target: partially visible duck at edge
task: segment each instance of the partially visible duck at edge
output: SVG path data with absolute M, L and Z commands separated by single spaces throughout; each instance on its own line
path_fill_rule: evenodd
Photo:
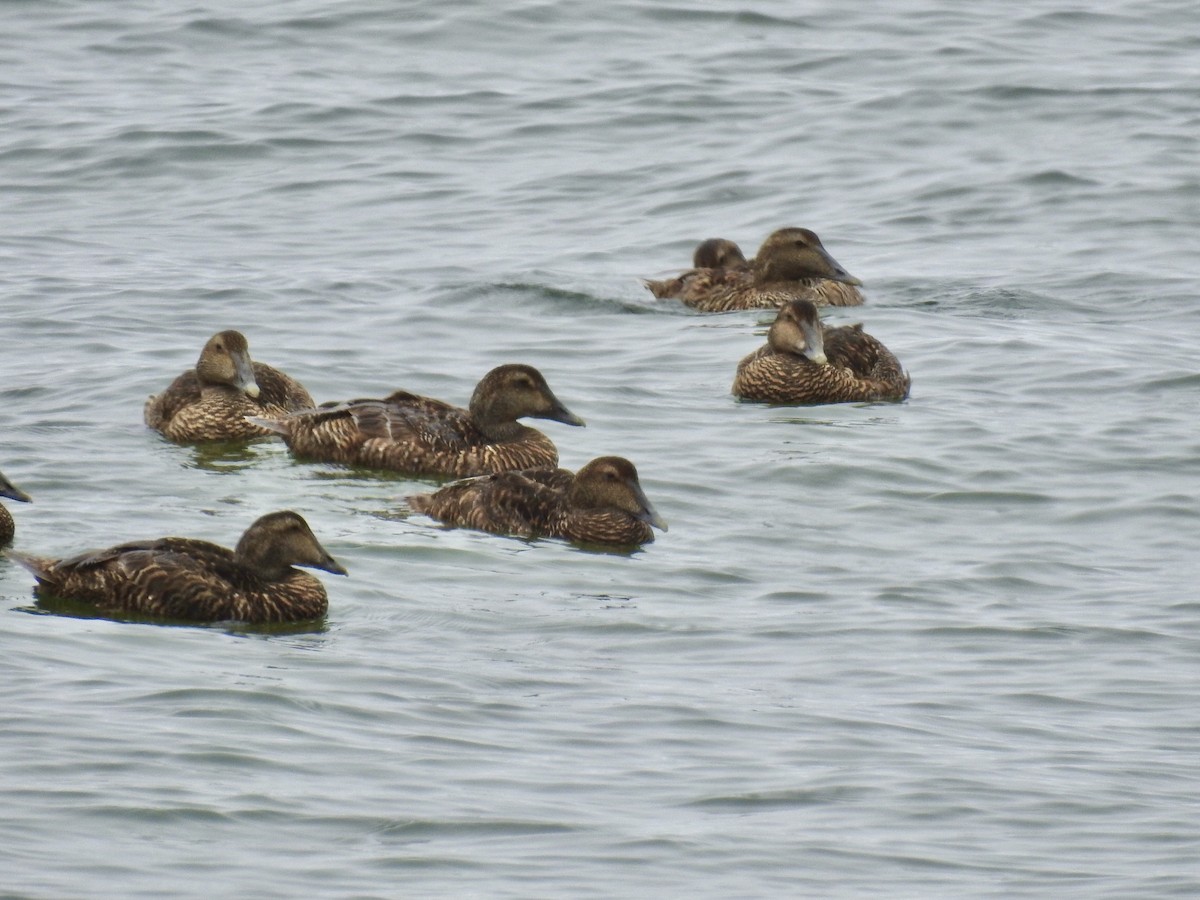
M 646 283 L 660 297 L 654 285 L 678 285 L 676 296 L 688 306 L 702 311 L 713 312 L 761 308 L 778 308 L 793 300 L 804 299 L 820 306 L 856 306 L 865 302 L 859 287 L 861 281 L 848 273 L 828 252 L 814 232 L 801 228 L 785 228 L 776 231 L 767 238 L 752 261 L 743 266 L 719 268 L 697 268 L 670 282 Z
M 0 504 L 0 547 L 9 544 L 13 539 L 15 532 L 15 523 L 10 513 L 4 506 Z M 12 484 L 4 475 L 0 472 L 0 496 L 21 502 L 31 502 L 31 498 Z
M 239 331 L 227 330 L 212 336 L 202 350 L 195 368 L 182 373 L 162 393 L 149 397 L 144 408 L 144 420 L 147 425 L 176 443 L 239 440 L 271 434 L 269 430 L 246 420 L 247 415 L 273 416 L 316 406 L 312 398 L 300 383 L 274 368 L 251 359 L 246 338 Z
M 574 474 L 565 469 L 537 468 L 507 472 L 454 482 L 433 493 L 415 495 L 407 498 L 412 508 L 448 525 L 526 537 L 553 537 L 579 543 L 631 546 L 653 541 L 652 526 L 666 532 L 667 524 L 643 493 L 634 464 L 621 457 L 601 457 L 593 460 Z
M 558 465 L 557 447 L 542 433 L 517 421 L 524 417 L 543 418 L 581 427 L 585 423 L 559 402 L 538 370 L 528 365 L 510 364 L 494 368 L 477 384 L 467 409 L 399 390 L 383 399 L 356 399 L 290 415 L 270 418 L 253 417 L 251 421 L 282 435 L 289 448 L 298 458 L 416 474 L 457 477 L 486 474 L 507 470 Z
M 35 574 L 39 592 L 91 605 L 106 615 L 130 614 L 200 622 L 236 621 L 254 624 L 282 623 L 318 619 L 326 614 L 328 603 L 325 588 L 317 578 L 294 567 L 306 566 L 345 576 L 346 571 L 320 544 L 304 519 L 295 512 L 281 511 L 262 516 L 245 531 L 234 550 L 202 540 L 174 537 L 128 543 L 62 560 L 10 552 L 10 556 Z
M 783 307 L 770 327 L 767 344 L 740 360 L 731 392 L 743 399 L 783 404 L 816 404 L 871 401 L 901 401 L 909 395 L 910 379 L 894 355 L 879 341 L 862 330 L 862 325 L 822 327 L 816 306 L 809 301 L 796 300 Z

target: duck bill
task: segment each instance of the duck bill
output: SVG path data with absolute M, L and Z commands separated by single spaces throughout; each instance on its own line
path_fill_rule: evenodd
M 236 374 L 235 386 L 252 399 L 258 398 L 260 392 L 254 374 L 252 361 L 247 353 L 238 353 L 233 355 Z
M 561 422 L 573 426 L 585 426 L 585 421 L 574 414 L 568 409 L 555 397 L 551 407 L 548 411 L 539 415 L 538 417 Z
M 349 572 L 330 555 L 326 553 L 324 558 L 321 563 L 315 563 L 311 566 L 338 575 L 348 576 Z
M 804 338 L 804 346 L 798 349 L 807 359 L 820 366 L 828 365 L 828 359 L 824 351 L 822 330 L 819 324 L 806 322 L 801 325 Z
M 0 496 L 20 502 L 31 502 L 31 498 L 23 492 L 4 479 L 0 477 Z
M 668 531 L 668 524 L 664 518 L 659 514 L 645 495 L 639 485 L 633 484 L 632 487 L 642 509 L 637 518 L 658 529 L 664 533 Z
M 822 276 L 827 279 L 840 282 L 853 286 L 861 286 L 861 280 L 853 276 L 847 271 L 822 247 L 819 250 L 828 268 L 828 272 Z

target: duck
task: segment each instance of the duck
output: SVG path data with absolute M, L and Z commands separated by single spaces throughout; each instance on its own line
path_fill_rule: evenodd
M 125 614 L 198 622 L 238 621 L 253 624 L 285 623 L 319 619 L 326 614 L 328 603 L 325 588 L 316 577 L 293 567 L 306 566 L 345 576 L 348 572 L 322 547 L 303 517 L 295 512 L 286 510 L 265 514 L 248 527 L 233 550 L 207 541 L 177 537 L 132 542 L 63 559 L 8 552 L 10 556 L 34 574 L 40 593 L 88 604 L 105 614 Z
M 251 359 L 247 339 L 237 330 L 226 330 L 213 335 L 205 344 L 195 367 L 181 374 L 161 393 L 150 397 L 143 408 L 145 424 L 176 443 L 240 440 L 269 435 L 271 431 L 246 420 L 247 415 L 273 416 L 316 406 L 312 397 L 300 383 L 277 369 Z
M 683 274 L 678 296 L 687 306 L 701 311 L 710 312 L 765 308 L 778 308 L 795 299 L 805 299 L 821 306 L 855 306 L 865 303 L 860 288 L 861 281 L 847 272 L 827 251 L 816 234 L 809 229 L 789 227 L 775 231 L 764 241 L 753 261 L 745 265 L 715 269 L 698 268 Z
M 546 435 L 517 421 L 524 417 L 548 419 L 580 427 L 586 423 L 565 407 L 550 389 L 543 375 L 533 366 L 507 363 L 491 370 L 477 384 L 467 409 L 404 391 L 397 391 L 382 399 L 359 399 L 323 405 L 316 409 L 273 418 L 253 417 L 251 421 L 281 435 L 295 457 L 421 475 L 456 477 L 490 474 L 505 470 L 558 465 L 558 450 Z
M 15 523 L 10 513 L 4 506 L 0 504 L 0 547 L 12 543 L 15 533 Z M 31 502 L 31 498 L 25 493 L 14 486 L 4 475 L 0 472 L 0 496 L 21 502 Z
M 735 241 L 722 238 L 710 238 L 698 244 L 693 253 L 693 267 L 675 278 L 667 280 L 644 280 L 643 284 L 659 299 L 677 298 L 685 301 L 710 293 L 719 285 L 739 283 L 749 278 L 750 264 Z
M 407 498 L 410 507 L 448 525 L 527 537 L 553 537 L 579 543 L 614 545 L 637 545 L 653 541 L 652 526 L 666 532 L 668 526 L 643 493 L 634 464 L 623 457 L 607 456 L 591 460 L 576 473 L 560 468 L 545 467 L 505 472 L 453 482 L 432 493 L 414 495 Z
M 816 305 L 806 300 L 794 300 L 780 310 L 769 330 L 767 344 L 742 359 L 738 365 L 731 392 L 742 399 L 784 404 L 817 404 L 874 401 L 901 401 L 908 397 L 911 380 L 894 355 L 877 339 L 863 331 L 861 323 L 849 326 L 822 327 Z

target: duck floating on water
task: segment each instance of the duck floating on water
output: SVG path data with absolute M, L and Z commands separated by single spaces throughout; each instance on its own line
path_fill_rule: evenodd
M 711 238 L 699 243 L 693 254 L 693 268 L 672 279 L 659 281 L 645 280 L 644 285 L 659 299 L 682 299 L 686 304 L 712 292 L 720 286 L 740 284 L 750 278 L 750 266 L 736 242 L 721 238 Z
M 348 574 L 320 544 L 302 516 L 292 511 L 279 511 L 260 517 L 245 531 L 234 550 L 202 540 L 174 537 L 128 543 L 62 560 L 10 552 L 10 556 L 33 573 L 41 590 L 58 597 L 90 604 L 105 614 L 132 614 L 200 622 L 237 621 L 255 624 L 294 622 L 320 618 L 326 613 L 328 602 L 324 586 L 317 578 L 294 567 L 303 565 L 342 575 Z
M 805 299 L 821 306 L 853 306 L 863 304 L 864 298 L 858 287 L 862 282 L 848 273 L 828 252 L 814 232 L 803 228 L 783 228 L 772 233 L 762 245 L 753 261 L 738 263 L 725 245 L 737 246 L 722 239 L 711 239 L 698 246 L 695 259 L 710 262 L 733 260 L 721 266 L 697 266 L 672 280 L 644 282 L 656 297 L 677 297 L 688 306 L 702 311 L 713 312 L 762 308 L 778 308 L 795 299 Z M 701 252 L 710 242 L 713 247 Z
M 144 420 L 147 425 L 176 443 L 237 440 L 268 435 L 270 431 L 247 420 L 246 416 L 275 416 L 315 406 L 313 399 L 300 383 L 274 368 L 251 359 L 246 338 L 239 331 L 227 330 L 212 336 L 203 348 L 196 366 L 177 377 L 165 391 L 149 398 L 144 406 Z
M 554 537 L 580 543 L 635 545 L 653 541 L 651 526 L 667 531 L 667 523 L 656 511 L 641 489 L 636 468 L 626 458 L 609 456 L 594 459 L 574 474 L 562 468 L 534 468 L 466 479 L 449 484 L 433 493 L 410 496 L 408 500 L 413 509 L 449 525 L 527 537 Z
M 4 506 L 0 504 L 0 546 L 8 545 L 12 540 L 15 534 L 15 523 L 10 513 Z M 0 496 L 21 502 L 31 502 L 31 498 L 25 493 L 14 486 L 4 475 L 0 472 Z
M 280 417 L 252 417 L 252 422 L 282 435 L 289 448 L 298 458 L 416 474 L 458 477 L 518 469 L 557 465 L 558 453 L 552 441 L 542 433 L 517 421 L 524 417 L 542 418 L 578 426 L 585 424 L 554 396 L 541 373 L 529 365 L 509 364 L 494 368 L 479 382 L 466 409 L 400 390 L 383 399 L 359 399 Z
M 783 307 L 770 327 L 767 344 L 745 357 L 738 365 L 731 392 L 744 399 L 783 404 L 817 404 L 871 401 L 900 401 L 908 396 L 911 380 L 896 358 L 882 343 L 862 330 L 862 325 L 822 327 L 816 306 L 808 300 L 796 300 Z

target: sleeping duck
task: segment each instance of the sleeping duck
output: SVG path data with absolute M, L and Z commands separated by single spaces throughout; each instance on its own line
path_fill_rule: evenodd
M 661 281 L 647 280 L 643 283 L 658 299 L 671 298 L 681 299 L 685 302 L 713 291 L 718 284 L 734 284 L 749 279 L 750 267 L 738 245 L 732 241 L 720 238 L 710 238 L 700 243 L 693 253 L 693 268 L 672 279 Z
M 732 390 L 735 395 L 744 399 L 784 404 L 817 404 L 863 401 L 901 401 L 909 395 L 910 379 L 893 354 L 879 341 L 862 330 L 861 324 L 823 328 L 815 304 L 805 300 L 794 300 L 780 310 L 768 333 L 768 343 L 739 362 Z
M 0 546 L 6 545 L 12 541 L 15 533 L 15 524 L 11 515 L 4 506 L 0 504 Z M 0 473 L 0 496 L 21 502 L 30 502 L 31 498 L 13 485 Z
M 132 614 L 205 622 L 233 620 L 255 624 L 293 622 L 319 618 L 327 612 L 327 591 L 317 578 L 293 567 L 306 566 L 344 575 L 347 571 L 324 550 L 303 518 L 295 512 L 281 511 L 262 516 L 245 531 L 234 550 L 201 540 L 175 537 L 128 543 L 62 560 L 9 552 L 11 556 L 35 575 L 41 592 L 93 605 L 102 613 Z
M 238 440 L 270 434 L 269 430 L 246 421 L 247 415 L 274 416 L 315 406 L 312 397 L 297 381 L 268 365 L 250 360 L 247 339 L 239 332 L 231 330 L 216 334 L 205 344 L 195 368 L 178 376 L 164 392 L 150 397 L 144 406 L 144 419 L 147 425 L 175 442 L 192 442 Z
M 447 524 L 527 537 L 541 536 L 563 538 L 573 542 L 619 545 L 636 545 L 654 540 L 651 525 L 666 532 L 667 526 L 646 497 L 640 485 L 635 465 L 622 457 L 603 457 L 594 459 L 573 475 L 569 470 L 546 467 L 505 472 L 457 481 L 433 493 L 412 496 L 407 499 L 414 509 Z
M 383 399 L 358 399 L 284 416 L 251 419 L 255 423 L 282 435 L 290 450 L 299 458 L 409 473 L 458 477 L 557 464 L 557 448 L 546 435 L 517 421 L 521 417 L 543 418 L 580 426 L 585 424 L 557 399 L 538 370 L 528 365 L 507 364 L 493 369 L 477 384 L 467 409 L 399 390 Z
M 841 267 L 825 249 L 815 232 L 802 228 L 785 228 L 772 233 L 763 244 L 754 260 L 745 266 L 718 268 L 696 268 L 671 282 L 646 283 L 658 295 L 653 284 L 680 284 L 676 295 L 689 307 L 708 312 L 780 307 L 794 299 L 805 299 L 822 306 L 859 306 L 865 301 L 857 286 L 862 283 Z

